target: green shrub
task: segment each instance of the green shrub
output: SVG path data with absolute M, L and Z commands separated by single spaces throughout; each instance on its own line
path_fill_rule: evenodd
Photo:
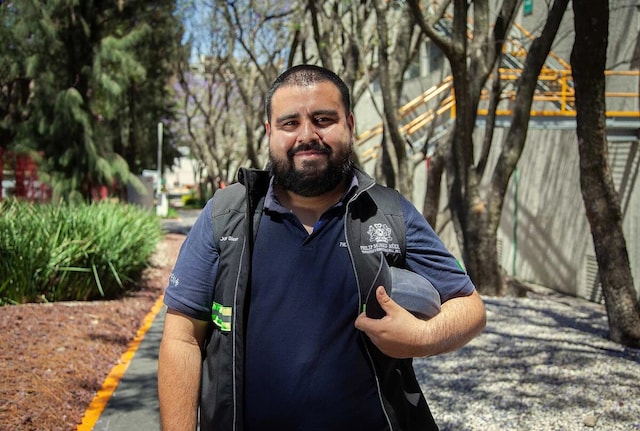
M 156 216 L 136 206 L 105 202 L 88 205 L 51 204 L 45 205 L 10 200 L 0 203 L 0 304 L 45 301 L 107 299 L 119 297 L 132 288 L 146 266 L 162 235 L 162 229 Z
M 207 199 L 197 197 L 194 192 L 181 197 L 183 208 L 188 209 L 203 209 L 207 202 Z

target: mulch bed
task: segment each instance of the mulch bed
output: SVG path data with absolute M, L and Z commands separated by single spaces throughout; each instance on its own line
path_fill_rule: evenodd
M 70 302 L 8 306 L 0 307 L 0 430 L 42 431 L 47 430 L 75 430 L 96 393 L 111 370 L 118 362 L 154 304 L 163 292 L 184 236 L 175 234 L 166 234 L 153 260 L 153 266 L 146 270 L 139 286 L 124 298 L 110 301 Z

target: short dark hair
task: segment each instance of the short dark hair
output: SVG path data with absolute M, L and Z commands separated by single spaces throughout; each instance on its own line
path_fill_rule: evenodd
M 305 86 L 321 82 L 331 82 L 337 87 L 340 92 L 344 108 L 347 115 L 351 112 L 351 102 L 349 90 L 347 86 L 342 79 L 333 72 L 328 69 L 315 65 L 301 64 L 292 67 L 288 69 L 276 78 L 267 93 L 265 101 L 265 110 L 268 121 L 271 121 L 271 104 L 273 95 L 280 87 L 291 86 Z

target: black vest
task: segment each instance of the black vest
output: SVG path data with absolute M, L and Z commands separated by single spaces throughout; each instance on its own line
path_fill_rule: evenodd
M 200 403 L 200 431 L 219 430 L 243 430 L 244 348 L 248 294 L 251 277 L 251 260 L 253 243 L 269 182 L 269 171 L 241 169 L 238 183 L 216 192 L 213 203 L 214 240 L 220 254 L 212 313 L 213 324 L 205 346 Z M 369 288 L 374 281 L 380 262 L 380 253 L 384 253 L 388 265 L 403 267 L 405 255 L 405 229 L 400 196 L 397 191 L 375 184 L 369 176 L 356 169 L 359 186 L 354 196 L 349 200 L 345 217 L 345 234 L 358 281 L 361 305 L 365 303 Z M 393 359 L 380 352 L 366 336 L 362 334 L 375 370 L 385 410 L 392 430 L 412 430 L 429 431 L 438 429 L 433 419 L 415 376 L 411 359 Z M 382 235 L 372 231 L 371 226 L 384 227 Z

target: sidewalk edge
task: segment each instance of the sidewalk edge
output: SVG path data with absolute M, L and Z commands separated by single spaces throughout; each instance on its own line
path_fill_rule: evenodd
M 161 310 L 163 306 L 163 299 L 164 295 L 160 295 L 149 312 L 145 317 L 141 326 L 133 339 L 129 344 L 127 349 L 121 356 L 117 364 L 111 370 L 105 379 L 101 387 L 86 410 L 81 422 L 76 429 L 76 431 L 91 431 L 94 427 L 125 373 L 131 362 L 142 340 L 148 331 L 157 315 Z

